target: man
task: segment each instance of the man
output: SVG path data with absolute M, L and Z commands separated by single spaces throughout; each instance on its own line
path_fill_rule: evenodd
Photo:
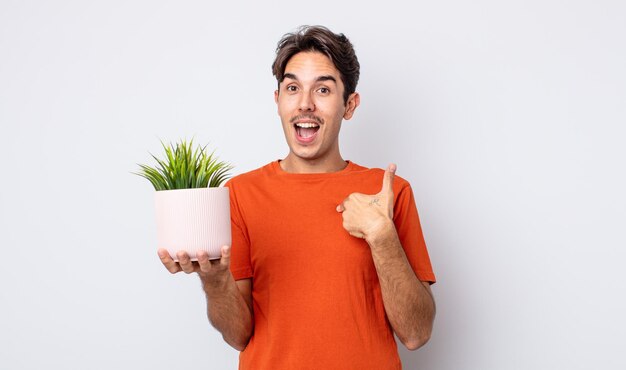
M 359 94 L 355 91 L 359 75 L 359 64 L 350 41 L 342 34 L 337 35 L 323 27 L 304 27 L 279 42 L 273 70 L 279 85 L 274 94 L 289 150 L 287 157 L 228 181 L 231 196 L 232 248 L 224 245 L 220 261 L 209 261 L 206 253 L 198 253 L 198 262 L 191 262 L 187 253 L 177 252 L 178 264 L 163 250 L 159 250 L 160 259 L 170 272 L 199 273 L 206 296 L 209 321 L 222 333 L 226 342 L 240 351 L 240 369 L 400 369 L 401 365 L 393 333 L 411 350 L 421 347 L 430 337 L 435 311 L 430 285 L 435 279 L 424 242 L 411 189 L 408 183 L 395 175 L 396 165 L 390 165 L 387 170 L 369 169 L 342 159 L 338 139 L 342 121 L 352 117 L 360 102 Z

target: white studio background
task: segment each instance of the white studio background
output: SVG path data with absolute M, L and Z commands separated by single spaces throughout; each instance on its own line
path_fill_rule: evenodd
M 392 161 L 412 184 L 438 281 L 433 288 L 439 307 L 432 341 L 417 352 L 400 351 L 406 369 L 456 370 L 549 369 L 624 369 L 626 364 L 622 349 L 626 335 L 624 284 L 626 200 L 625 148 L 626 128 L 626 5 L 619 1 L 524 1 L 360 2 L 246 2 L 216 3 L 201 1 L 0 1 L 0 244 L 3 257 L 0 272 L 0 368 L 5 369 L 236 369 L 237 354 L 206 321 L 204 299 L 196 276 L 170 276 L 157 259 L 152 189 L 147 181 L 130 173 L 160 150 L 159 138 L 170 142 L 185 137 L 209 144 L 241 174 L 287 154 L 272 94 L 276 84 L 270 70 L 277 39 L 302 24 L 324 24 L 351 37 L 360 60 L 362 105 L 353 119 L 345 123 L 341 137 L 344 157 L 371 167 L 383 167 Z

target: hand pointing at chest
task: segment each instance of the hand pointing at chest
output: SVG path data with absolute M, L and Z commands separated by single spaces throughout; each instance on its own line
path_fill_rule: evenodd
M 396 169 L 396 164 L 390 164 L 384 174 L 381 191 L 373 195 L 369 195 L 358 193 L 352 193 L 335 209 L 342 213 L 344 229 L 351 235 L 358 238 L 368 239 L 372 237 L 379 231 L 393 222 L 394 191 L 392 186 Z

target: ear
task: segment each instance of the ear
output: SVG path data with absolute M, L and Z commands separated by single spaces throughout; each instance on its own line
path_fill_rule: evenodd
M 274 92 L 274 99 L 276 104 L 278 104 L 278 100 L 279 92 L 280 91 L 276 90 Z
M 350 120 L 353 115 L 356 109 L 360 104 L 360 96 L 358 92 L 354 92 L 348 97 L 348 101 L 346 103 L 346 110 L 343 117 L 346 120 Z

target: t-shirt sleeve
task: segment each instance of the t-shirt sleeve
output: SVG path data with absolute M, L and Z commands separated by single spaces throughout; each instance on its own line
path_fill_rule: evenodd
M 408 260 L 411 266 L 419 280 L 434 283 L 436 281 L 425 242 L 412 190 L 407 182 L 399 191 L 395 201 L 394 210 L 394 222 L 402 245 Z
M 235 280 L 251 278 L 253 274 L 250 257 L 250 244 L 245 225 L 237 199 L 236 193 L 237 188 L 230 180 L 225 186 L 229 188 L 231 223 L 231 235 L 232 237 L 230 270 Z

